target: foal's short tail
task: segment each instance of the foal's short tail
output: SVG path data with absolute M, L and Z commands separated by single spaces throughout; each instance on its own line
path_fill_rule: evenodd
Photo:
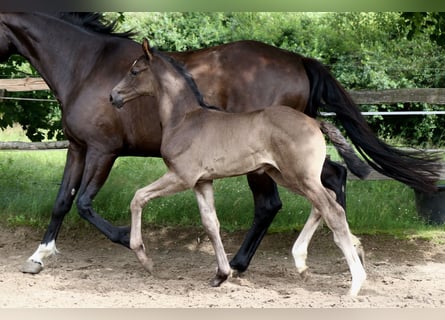
M 330 140 L 333 144 L 345 162 L 350 171 L 359 178 L 364 179 L 370 172 L 370 166 L 359 158 L 354 151 L 352 147 L 343 136 L 338 128 L 336 128 L 333 124 L 326 122 L 322 121 L 320 124 L 320 128 L 323 133 L 328 136 Z

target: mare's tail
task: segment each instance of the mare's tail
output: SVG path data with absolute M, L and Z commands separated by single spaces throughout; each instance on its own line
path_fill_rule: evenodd
M 337 128 L 332 124 L 322 121 L 320 124 L 320 128 L 323 133 L 327 135 L 345 162 L 350 171 L 359 178 L 364 179 L 370 172 L 370 167 L 357 156 L 352 147 L 343 136 L 338 128 Z
M 440 167 L 438 155 L 429 154 L 419 151 L 405 151 L 394 148 L 377 138 L 366 122 L 360 111 L 349 95 L 341 85 L 321 63 L 314 59 L 304 58 L 303 63 L 310 82 L 310 95 L 305 113 L 313 117 L 317 115 L 319 107 L 323 107 L 326 111 L 334 112 L 354 145 L 370 166 L 380 173 L 397 180 L 419 191 L 430 192 L 437 190 L 437 182 L 440 176 Z

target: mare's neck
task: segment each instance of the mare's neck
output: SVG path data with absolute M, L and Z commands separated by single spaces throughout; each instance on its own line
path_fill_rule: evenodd
M 17 17 L 13 15 L 6 17 L 11 39 L 19 54 L 26 58 L 40 74 L 62 105 L 72 97 L 74 92 L 79 90 L 78 86 L 89 76 L 94 66 L 94 59 L 103 46 L 99 36 L 92 33 L 86 32 L 79 27 L 49 16 L 25 13 Z
M 158 65 L 157 72 L 157 79 L 158 87 L 157 89 L 159 114 L 163 130 L 176 127 L 180 124 L 189 113 L 195 111 L 205 112 L 208 111 L 200 106 L 196 96 L 189 84 L 182 74 L 181 74 L 168 62 L 162 59 L 162 66 Z

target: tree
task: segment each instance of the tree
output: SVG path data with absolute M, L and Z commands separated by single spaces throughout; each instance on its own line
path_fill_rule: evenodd
M 401 15 L 409 31 L 408 34 L 408 38 L 411 39 L 418 33 L 424 33 L 428 34 L 431 40 L 435 42 L 439 45 L 445 47 L 445 12 L 406 12 Z
M 291 12 L 147 12 L 123 13 L 109 12 L 104 14 L 105 21 L 117 21 L 118 31 L 132 30 L 136 32 L 135 41 L 148 37 L 153 45 L 164 51 L 183 51 L 206 47 L 243 39 L 258 40 L 280 48 L 318 59 L 328 67 L 334 75 L 347 89 L 358 90 L 362 89 L 421 88 L 445 87 L 445 31 L 445 13 L 354 12 L 315 13 Z M 20 101 L 0 103 L 0 129 L 17 122 L 23 126 L 32 140 L 54 137 L 62 138 L 60 126 L 60 111 L 56 104 Z M 444 117 L 394 117 L 382 119 L 371 117 L 367 119 L 381 137 L 401 140 L 413 144 L 443 144 Z M 437 110 L 444 107 L 411 103 L 390 105 L 362 106 L 363 111 Z M 18 57 L 13 57 L 6 65 L 0 65 L 0 72 L 3 77 L 23 77 L 17 73 L 18 69 L 32 75 L 38 75 Z M 28 93 L 34 97 L 53 97 L 47 92 Z
M 17 123 L 21 125 L 30 141 L 41 141 L 45 139 L 63 139 L 63 133 L 60 120 L 61 116 L 61 112 L 58 103 L 43 100 L 54 100 L 53 93 L 46 91 L 31 91 L 29 92 L 5 92 L 5 96 L 12 99 L 3 99 L 0 105 L 0 130 L 12 126 Z M 39 75 L 22 56 L 14 55 L 4 64 L 0 64 L 0 75 L 4 78 L 38 77 Z M 23 100 L 16 100 L 13 98 L 20 99 L 41 99 L 41 101 Z

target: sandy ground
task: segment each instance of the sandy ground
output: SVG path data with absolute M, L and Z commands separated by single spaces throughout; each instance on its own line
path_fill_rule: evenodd
M 254 258 L 248 271 L 239 277 L 231 278 L 219 288 L 212 288 L 208 284 L 214 273 L 216 265 L 210 243 L 200 228 L 177 229 L 173 228 L 147 228 L 144 235 L 147 248 L 153 255 L 155 263 L 155 276 L 151 276 L 140 266 L 132 252 L 107 240 L 94 229 L 78 230 L 62 230 L 57 245 L 61 254 L 46 260 L 45 269 L 38 275 L 21 274 L 20 269 L 24 261 L 37 247 L 43 232 L 26 228 L 9 229 L 0 227 L 0 307 L 36 308 L 45 307 L 107 307 L 205 308 L 224 307 L 239 308 L 256 307 L 278 307 L 282 308 L 311 307 L 341 308 L 348 307 L 366 308 L 385 307 L 445 307 L 445 234 L 441 242 L 433 242 L 419 239 L 409 240 L 399 240 L 389 236 L 361 236 L 366 252 L 366 268 L 368 278 L 359 296 L 355 298 L 348 297 L 346 293 L 350 285 L 350 274 L 342 255 L 333 242 L 331 233 L 324 229 L 317 231 L 310 247 L 308 263 L 311 273 L 308 281 L 303 281 L 295 271 L 289 249 L 298 233 L 274 234 L 267 235 Z M 244 236 L 244 232 L 223 234 L 227 253 L 231 255 L 235 253 Z

